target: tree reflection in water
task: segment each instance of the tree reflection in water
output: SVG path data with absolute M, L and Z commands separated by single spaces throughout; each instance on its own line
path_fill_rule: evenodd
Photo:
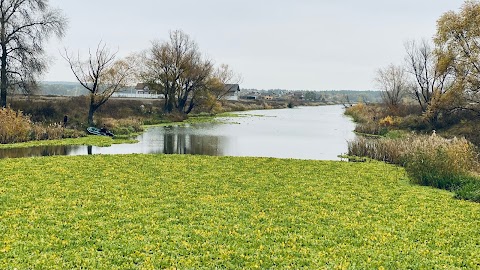
M 213 136 L 201 136 L 189 134 L 181 133 L 165 133 L 163 136 L 163 154 L 182 154 L 205 155 L 211 155 L 213 156 L 222 155 L 222 153 L 219 149 L 220 140 L 219 137 Z

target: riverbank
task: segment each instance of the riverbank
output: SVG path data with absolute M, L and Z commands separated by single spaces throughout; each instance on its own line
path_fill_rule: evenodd
M 450 192 L 412 185 L 401 168 L 378 162 L 356 163 L 259 158 L 244 158 L 177 155 L 102 155 L 98 156 L 57 157 L 0 160 L 2 168 L 0 218 L 2 233 L 0 244 L 0 268 L 66 269 L 70 268 L 109 269 L 141 268 L 146 269 L 177 268 L 311 268 L 380 268 L 393 269 L 424 268 L 478 268 L 480 264 L 479 235 L 477 230 L 480 225 L 480 204 L 453 199 Z
M 416 183 L 448 190 L 455 192 L 457 198 L 480 202 L 480 156 L 477 146 L 465 138 L 468 134 L 459 138 L 454 137 L 448 139 L 438 135 L 435 130 L 427 130 L 432 127 L 426 124 L 424 116 L 404 111 L 405 116 L 389 116 L 386 108 L 379 105 L 368 105 L 360 104 L 347 109 L 345 113 L 353 117 L 357 124 L 355 130 L 360 136 L 349 142 L 348 156 L 366 157 L 381 161 L 387 162 L 405 167 L 408 174 Z M 427 131 L 432 135 L 424 135 Z M 473 124 L 474 120 L 466 123 Z
M 5 119 L 5 123 L 0 122 L 5 127 L 0 134 L 0 144 L 4 144 L 31 141 L 56 140 L 63 138 L 76 138 L 88 135 L 85 130 L 89 125 L 85 122 L 88 114 L 88 100 L 85 96 L 73 97 L 37 96 L 32 99 L 21 96 L 16 96 L 9 101 L 9 107 L 0 112 L 4 116 L 0 118 Z M 117 138 L 127 138 L 142 132 L 145 125 L 178 125 L 202 122 L 211 122 L 227 113 L 253 110 L 280 109 L 289 107 L 290 103 L 286 101 L 256 100 L 223 101 L 212 111 L 204 112 L 201 108 L 188 115 L 180 114 L 162 114 L 162 100 L 145 100 L 111 99 L 95 113 L 96 126 L 103 126 L 115 134 Z M 306 105 L 317 106 L 323 103 L 296 102 L 296 105 Z
M 214 115 L 196 115 L 184 120 L 175 122 L 167 121 L 151 125 L 144 125 L 137 129 L 140 131 L 133 130 L 124 135 L 117 135 L 112 138 L 108 136 L 87 135 L 77 138 L 69 138 L 50 140 L 37 140 L 25 142 L 5 144 L 0 144 L 0 149 L 23 148 L 50 146 L 65 146 L 86 145 L 102 147 L 107 147 L 116 144 L 128 144 L 137 143 L 138 141 L 132 138 L 142 133 L 148 128 L 160 126 L 180 126 L 203 123 L 223 123 L 222 117 L 223 118 L 243 117 L 241 114 L 225 113 Z
M 213 114 L 205 113 L 188 115 L 188 117 L 179 117 L 173 115 L 162 117 L 158 116 L 151 118 L 125 118 L 121 119 L 103 118 L 100 120 L 106 128 L 115 134 L 115 138 L 93 136 L 89 136 L 85 130 L 79 130 L 80 126 L 69 126 L 75 124 L 71 123 L 65 128 L 58 124 L 51 125 L 55 128 L 56 134 L 55 139 L 48 139 L 24 141 L 23 139 L 16 143 L 6 143 L 0 144 L 0 149 L 18 148 L 22 148 L 44 146 L 58 146 L 87 145 L 104 147 L 114 144 L 137 143 L 134 137 L 142 133 L 147 129 L 153 127 L 187 126 L 189 125 L 211 123 L 226 123 L 231 122 L 231 118 L 244 117 L 252 117 L 247 113 L 253 109 L 260 110 L 285 109 L 288 105 L 275 102 L 278 106 L 274 107 L 270 106 L 266 107 L 257 102 L 229 102 L 229 104 L 238 104 L 229 108 L 230 109 L 238 108 L 238 111 L 231 111 Z M 10 137 L 14 138 L 17 137 L 14 133 L 19 121 L 27 125 L 31 124 L 30 118 L 21 116 L 19 120 L 13 121 L 12 127 L 7 129 L 11 133 Z M 314 103 L 307 103 L 311 106 L 322 106 L 322 104 Z M 254 106 L 248 106 L 248 111 L 244 104 L 254 104 Z M 14 116 L 16 111 L 10 110 Z M 224 121 L 229 117 L 230 121 Z

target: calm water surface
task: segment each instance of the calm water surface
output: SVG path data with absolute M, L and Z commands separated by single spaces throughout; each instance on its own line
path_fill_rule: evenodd
M 190 154 L 224 156 L 253 156 L 287 158 L 331 160 L 339 160 L 337 156 L 347 152 L 347 141 L 354 138 L 354 123 L 347 117 L 343 115 L 343 106 L 322 106 L 320 107 L 302 107 L 290 109 L 251 111 L 241 113 L 244 117 L 226 119 L 232 123 L 224 124 L 199 124 L 182 127 L 157 127 L 151 128 L 137 138 L 140 143 L 132 144 L 121 144 L 108 147 L 75 146 L 38 147 L 23 149 L 0 149 L 0 158 L 11 157 L 23 157 L 57 155 L 119 154 L 139 153 L 150 154 L 158 153 L 169 154 Z

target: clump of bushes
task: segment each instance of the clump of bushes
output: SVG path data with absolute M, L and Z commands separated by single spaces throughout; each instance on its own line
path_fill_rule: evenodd
M 101 125 L 104 125 L 107 129 L 111 131 L 116 135 L 128 135 L 136 133 L 143 131 L 142 121 L 132 118 L 128 119 L 123 119 L 103 118 L 102 121 Z
M 355 132 L 363 134 L 375 135 L 379 135 L 382 136 L 388 133 L 388 127 L 380 125 L 378 123 L 371 121 L 363 123 L 358 123 L 355 128 Z
M 383 112 L 382 108 L 374 105 L 369 105 L 361 103 L 360 103 L 353 106 L 346 108 L 345 113 L 347 115 L 351 116 L 355 122 L 360 123 L 364 123 L 369 122 L 376 121 L 386 116 L 384 110 Z
M 59 124 L 50 124 L 46 126 L 39 124 L 32 124 L 30 130 L 30 136 L 29 140 L 48 140 L 59 139 L 63 138 L 64 130 L 64 128 Z
M 360 103 L 353 106 L 346 108 L 345 114 L 351 116 L 357 124 L 355 130 L 355 132 L 363 134 L 376 135 L 382 136 L 389 132 L 389 127 L 393 125 L 394 120 L 393 120 L 392 116 L 385 116 L 383 111 L 378 106 L 368 105 Z
M 368 105 L 360 103 L 346 109 L 345 114 L 351 116 L 356 123 L 358 127 L 356 131 L 365 134 L 380 135 L 384 135 L 384 132 L 390 129 L 400 128 L 401 129 L 423 131 L 431 131 L 432 127 L 425 117 L 419 111 L 415 109 L 417 107 L 410 105 L 401 105 L 394 112 L 378 104 Z
M 0 143 L 4 144 L 9 143 L 15 143 L 27 141 L 29 138 L 30 133 L 32 124 L 29 118 L 23 115 L 22 111 L 15 111 L 9 108 L 0 108 Z
M 16 111 L 10 108 L 0 108 L 0 143 L 3 144 L 24 142 L 32 140 L 38 140 L 59 139 L 64 138 L 65 130 L 60 124 L 50 124 L 46 126 L 37 123 L 33 123 L 28 116 L 24 115 L 22 111 Z M 68 137 L 78 137 L 80 134 L 70 132 Z
M 480 201 L 480 179 L 472 173 L 479 168 L 479 155 L 474 145 L 462 138 L 446 139 L 434 134 L 430 136 L 424 135 L 407 136 L 397 139 L 382 138 L 378 139 L 357 138 L 357 139 L 348 143 L 349 155 L 366 157 L 404 166 L 408 174 L 414 183 L 455 191 L 457 197 L 476 201 Z

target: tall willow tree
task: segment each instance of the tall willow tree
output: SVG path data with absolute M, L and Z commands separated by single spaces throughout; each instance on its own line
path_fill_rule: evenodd
M 47 66 L 44 48 L 46 42 L 53 34 L 61 38 L 64 34 L 67 21 L 60 11 L 49 7 L 48 0 L 1 0 L 0 3 L 0 99 L 0 107 L 5 107 L 7 103 L 7 92 L 12 89 L 20 89 L 28 93 L 36 83 L 37 77 L 45 71 Z
M 211 78 L 213 71 L 213 65 L 211 61 L 205 59 L 200 52 L 196 43 L 185 33 L 179 30 L 170 32 L 170 40 L 162 43 L 153 41 L 153 46 L 147 53 L 145 59 L 144 68 L 139 77 L 152 88 L 165 95 L 164 112 L 169 113 L 175 112 L 183 114 L 189 114 L 201 98 L 210 87 Z
M 480 2 L 476 1 L 466 1 L 459 12 L 450 11 L 442 15 L 437 24 L 437 31 L 435 41 L 438 48 L 441 48 L 441 54 L 452 59 L 451 63 L 451 67 L 455 70 L 456 82 L 459 88 L 463 90 L 464 97 L 466 100 L 465 109 L 470 109 L 480 113 Z

